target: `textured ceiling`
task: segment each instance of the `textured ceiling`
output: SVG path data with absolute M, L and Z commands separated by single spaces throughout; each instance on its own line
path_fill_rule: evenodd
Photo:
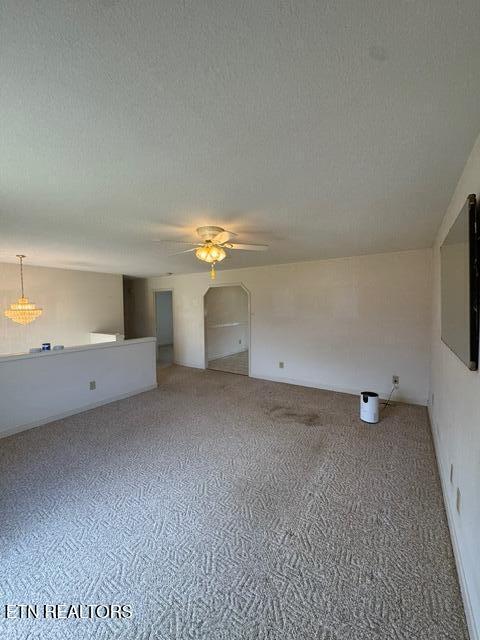
M 480 7 L 478 0 L 303 0 L 203 0 L 176 2 L 113 0 L 2 0 L 0 7 L 0 173 L 0 261 L 13 261 L 16 252 L 26 253 L 31 264 L 115 272 L 137 275 L 188 272 L 208 268 L 190 255 L 170 257 L 179 247 L 152 243 L 153 238 L 191 239 L 198 224 L 216 224 L 240 233 L 239 241 L 269 243 L 268 253 L 237 253 L 220 267 L 225 268 L 416 248 L 430 245 L 479 129 Z

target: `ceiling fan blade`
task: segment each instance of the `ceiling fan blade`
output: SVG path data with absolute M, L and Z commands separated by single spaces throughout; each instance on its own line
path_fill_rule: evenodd
M 229 241 L 231 239 L 237 235 L 237 234 L 234 233 L 229 231 L 224 230 L 219 233 L 212 239 L 212 243 L 215 244 L 222 244 Z
M 179 252 L 173 253 L 175 254 L 170 254 L 169 257 L 183 254 L 191 252 L 196 251 L 196 250 L 195 246 L 194 248 L 185 250 Z
M 266 250 L 268 249 L 268 245 L 246 244 L 232 243 L 228 243 L 228 244 L 224 246 L 229 249 L 234 249 L 250 251 L 261 251 Z
M 180 244 L 192 246 L 201 246 L 201 243 L 188 242 L 184 241 L 173 240 L 165 239 L 166 240 L 159 239 L 155 239 L 151 241 L 155 243 L 170 244 Z

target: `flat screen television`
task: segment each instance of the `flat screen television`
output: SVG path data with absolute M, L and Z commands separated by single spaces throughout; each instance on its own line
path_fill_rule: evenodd
M 475 195 L 471 194 L 450 229 L 440 250 L 441 258 L 441 336 L 443 341 L 470 370 L 478 370 L 479 348 L 479 301 L 480 297 L 479 258 L 479 214 Z

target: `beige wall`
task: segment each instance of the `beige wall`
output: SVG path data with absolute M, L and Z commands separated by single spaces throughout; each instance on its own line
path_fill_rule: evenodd
M 426 404 L 428 399 L 429 379 L 431 312 L 431 250 L 417 250 L 393 253 L 225 271 L 219 267 L 216 284 L 243 284 L 251 293 L 251 345 L 250 364 L 251 376 L 355 393 L 367 388 L 378 391 L 384 396 L 390 392 L 392 374 L 400 375 L 399 399 Z M 201 367 L 205 365 L 204 322 L 204 295 L 211 283 L 207 267 L 204 273 L 148 279 L 146 321 L 153 327 L 152 289 L 173 288 L 174 338 L 175 362 L 189 366 Z M 285 367 L 280 370 L 278 362 L 283 360 Z
M 153 302 L 153 292 L 148 292 L 152 300 L 147 298 L 147 278 L 123 277 L 123 290 L 125 310 L 125 336 L 127 339 L 138 338 L 156 335 L 156 330 L 154 316 L 149 314 L 153 312 L 153 308 L 149 305 Z
M 437 447 L 437 454 L 457 560 L 472 639 L 480 638 L 480 554 L 479 550 L 480 522 L 480 374 L 469 370 L 441 340 L 441 304 L 440 247 L 470 193 L 480 194 L 480 142 L 479 138 L 466 165 L 436 239 L 433 254 L 433 322 L 430 414 Z M 457 486 L 461 493 L 461 514 L 457 513 L 455 505 Z M 453 482 L 450 482 L 450 464 L 454 465 Z
M 33 347 L 41 346 L 42 342 L 71 346 L 89 343 L 89 332 L 96 331 L 112 333 L 123 333 L 123 307 L 122 276 L 116 275 L 39 267 L 26 265 L 24 269 L 25 283 L 25 292 L 28 298 L 38 306 L 43 308 L 43 315 L 31 324 L 24 326 L 15 323 L 4 316 L 4 310 L 20 296 L 19 268 L 17 264 L 0 263 L 0 354 L 24 352 Z

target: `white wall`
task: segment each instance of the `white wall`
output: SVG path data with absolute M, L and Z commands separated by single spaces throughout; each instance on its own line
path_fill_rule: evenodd
M 150 389 L 156 386 L 155 338 L 144 339 L 84 346 L 57 352 L 0 358 L 0 437 L 34 426 Z M 96 389 L 90 391 L 90 383 L 93 379 L 96 383 Z
M 248 294 L 241 286 L 218 286 L 210 288 L 205 296 L 205 313 L 207 348 L 207 359 L 209 360 L 234 354 L 248 349 Z
M 0 354 L 18 353 L 27 351 L 32 347 L 39 347 L 44 342 L 69 346 L 89 343 L 89 332 L 123 333 L 123 302 L 122 277 L 117 275 L 28 266 L 24 266 L 25 292 L 28 298 L 38 306 L 43 308 L 42 316 L 29 325 L 23 326 L 15 323 L 5 317 L 3 311 L 20 296 L 19 265 L 0 263 Z
M 428 399 L 429 379 L 431 312 L 431 252 L 429 249 L 226 271 L 218 270 L 216 284 L 244 284 L 251 294 L 251 344 L 250 363 L 252 376 L 356 393 L 366 388 L 376 390 L 384 396 L 390 392 L 392 374 L 400 375 L 399 399 L 426 404 Z M 204 332 L 203 297 L 211 282 L 207 270 L 203 273 L 148 279 L 148 289 L 172 288 L 174 305 L 175 359 L 177 363 L 195 367 L 204 367 Z M 146 320 L 153 324 L 153 310 L 151 302 Z M 279 360 L 285 363 L 285 369 L 278 368 Z M 153 297 L 147 291 L 147 303 Z
M 161 346 L 174 344 L 173 343 L 172 293 L 168 291 L 166 292 L 156 292 L 155 296 L 156 308 L 156 327 L 157 345 Z
M 479 138 L 466 165 L 436 239 L 433 256 L 433 313 L 431 390 L 433 397 L 429 408 L 436 444 L 437 454 L 457 560 L 471 634 L 475 640 L 480 637 L 480 501 L 479 495 L 480 483 L 480 374 L 469 370 L 441 340 L 440 247 L 469 193 L 480 193 L 480 142 Z M 461 514 L 456 513 L 455 504 L 457 486 L 461 492 Z M 449 480 L 451 463 L 454 465 L 453 484 Z

